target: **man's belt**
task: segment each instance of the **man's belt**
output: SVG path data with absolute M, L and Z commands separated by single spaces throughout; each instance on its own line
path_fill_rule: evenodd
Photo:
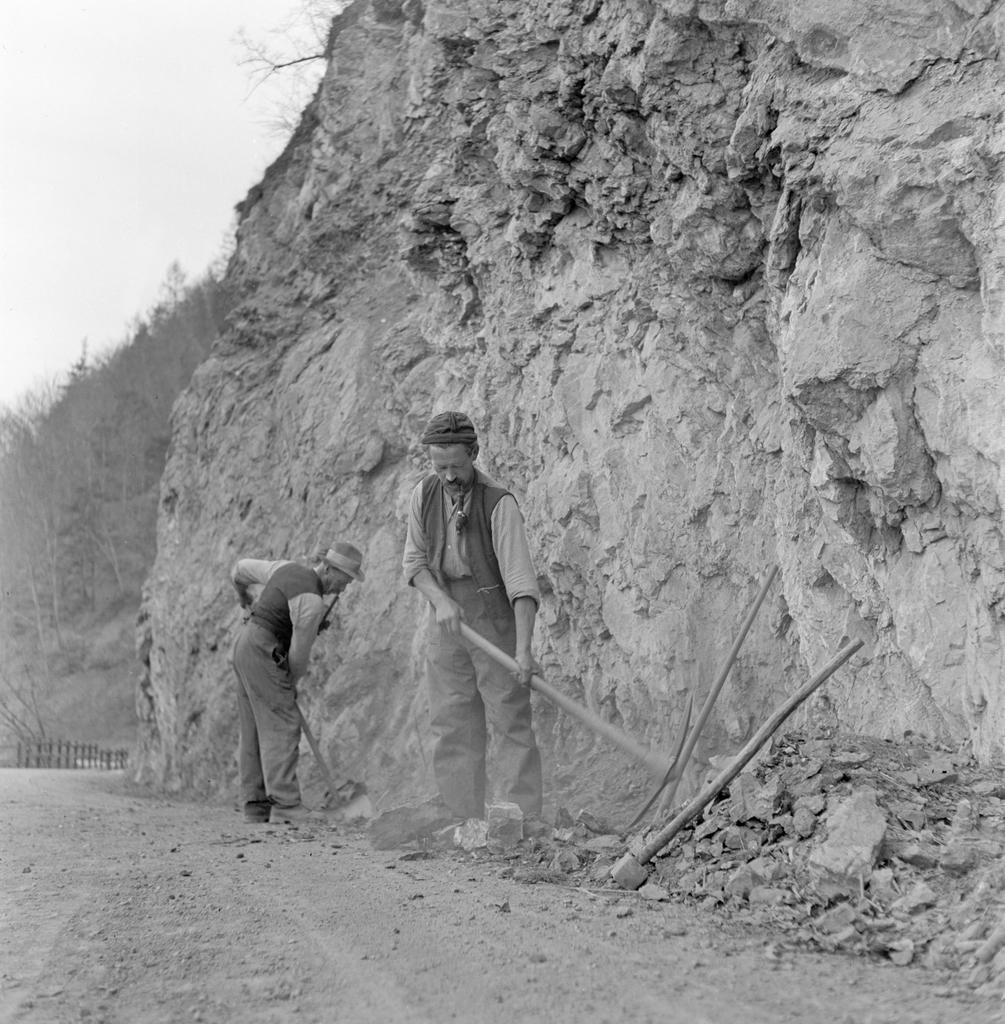
M 252 614 L 250 618 L 250 622 L 260 629 L 267 633 L 273 640 L 275 647 L 272 653 L 272 657 L 275 662 L 282 667 L 288 667 L 287 658 L 289 643 L 284 641 L 279 637 L 275 633 L 271 626 Z

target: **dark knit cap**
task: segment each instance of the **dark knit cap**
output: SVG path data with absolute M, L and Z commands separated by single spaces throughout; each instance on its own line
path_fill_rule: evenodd
M 477 437 L 475 429 L 469 417 L 463 413 L 450 411 L 437 414 L 428 423 L 425 430 L 420 439 L 420 443 L 424 445 L 443 445 L 460 444 L 469 445 L 477 442 Z

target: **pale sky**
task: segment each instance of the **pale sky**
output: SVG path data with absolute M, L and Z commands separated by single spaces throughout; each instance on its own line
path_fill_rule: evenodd
M 7 0 L 0 8 L 0 405 L 12 406 L 26 393 L 65 373 L 80 357 L 84 338 L 92 356 L 126 340 L 131 322 L 156 304 L 169 265 L 177 259 L 190 280 L 199 277 L 223 249 L 234 220 L 233 209 L 280 151 L 288 134 L 273 125 L 284 109 L 302 109 L 317 79 L 297 85 L 289 76 L 276 76 L 257 87 L 250 68 L 239 64 L 249 53 L 236 39 L 241 29 L 282 59 L 317 44 L 303 10 L 341 6 L 328 0 Z M 320 60 L 307 67 L 323 70 Z

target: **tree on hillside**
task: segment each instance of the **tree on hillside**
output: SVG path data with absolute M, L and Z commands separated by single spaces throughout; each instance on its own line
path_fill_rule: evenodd
M 21 662 L 0 665 L 0 726 L 16 737 L 19 742 L 29 742 L 46 738 L 47 734 L 46 721 L 48 717 L 37 681 L 37 677 L 30 666 Z
M 328 55 L 328 40 L 333 21 L 350 5 L 351 0 L 302 0 L 298 10 L 294 11 L 271 32 L 268 39 L 255 39 L 242 29 L 236 39 L 243 52 L 239 63 L 247 69 L 252 92 L 268 81 L 282 77 L 286 86 L 285 93 L 276 103 L 270 127 L 286 135 L 296 128 L 306 104 L 321 78 Z
M 0 627 L 4 668 L 0 675 L 0 728 L 39 737 L 45 713 L 37 691 L 79 662 L 82 639 L 93 632 L 93 621 L 133 600 L 138 604 L 141 585 L 153 559 L 159 483 L 169 442 L 171 406 L 219 334 L 231 303 L 222 282 L 210 275 L 190 284 L 175 264 L 168 271 L 161 300 L 135 327 L 128 342 L 94 362 L 88 360 L 86 346 L 64 382 L 25 397 L 15 411 L 0 410 Z
M 8 625 L 13 625 L 18 633 L 30 625 L 41 649 L 47 649 L 50 630 L 55 630 L 58 640 L 60 620 L 60 589 L 58 585 L 58 538 L 62 527 L 63 479 L 57 470 L 61 462 L 54 450 L 59 442 L 55 434 L 38 429 L 52 406 L 52 392 L 44 390 L 27 397 L 16 412 L 2 414 L 0 421 L 0 567 L 4 581 L 4 602 L 2 608 Z

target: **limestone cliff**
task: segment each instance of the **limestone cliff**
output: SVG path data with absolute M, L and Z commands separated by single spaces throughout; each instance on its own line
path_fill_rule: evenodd
M 317 651 L 304 705 L 337 769 L 366 782 L 382 805 L 432 791 L 418 626 L 424 602 L 399 579 L 407 496 L 426 465 L 416 437 L 431 410 L 464 408 L 480 428 L 484 466 L 519 495 L 544 591 L 535 644 L 549 681 L 642 740 L 666 748 L 690 690 L 699 707 L 770 567 L 781 570 L 718 703 L 695 762 L 738 748 L 779 700 L 825 663 L 848 636 L 868 643 L 800 716 L 888 738 L 912 731 L 995 758 L 1005 753 L 1005 601 L 1003 372 L 1005 273 L 1001 50 L 1005 4 L 980 0 L 358 0 L 332 26 L 328 74 L 285 153 L 245 201 L 230 277 L 243 299 L 223 340 L 178 403 L 141 629 L 144 775 L 168 785 L 223 789 L 233 783 L 236 734 L 228 658 L 238 616 L 227 574 L 236 556 L 305 556 L 334 536 L 364 548 L 369 581 L 349 590 Z M 536 703 L 551 801 L 628 808 L 648 782 L 639 768 L 548 705 Z

